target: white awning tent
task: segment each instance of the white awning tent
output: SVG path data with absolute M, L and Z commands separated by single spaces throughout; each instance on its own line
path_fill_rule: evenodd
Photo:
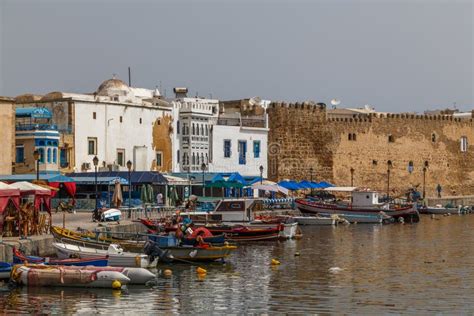
M 20 182 L 16 182 L 9 185 L 9 186 L 20 190 L 20 192 L 27 192 L 32 191 L 30 192 L 37 191 L 47 192 L 49 193 L 52 191 L 43 187 L 29 182 L 23 181 Z
M 355 187 L 329 187 L 324 189 L 325 191 L 340 192 L 352 192 L 357 190 L 359 188 Z
M 187 185 L 189 184 L 189 180 L 185 178 L 163 174 L 163 175 L 166 179 L 168 181 L 168 185 Z
M 259 190 L 273 192 L 278 192 L 288 195 L 289 191 L 289 190 L 277 184 L 261 184 L 257 183 L 252 185 L 251 188 L 255 190 Z

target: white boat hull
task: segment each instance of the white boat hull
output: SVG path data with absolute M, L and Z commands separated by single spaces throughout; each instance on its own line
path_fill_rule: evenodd
M 287 223 L 283 224 L 283 229 L 284 230 L 280 231 L 279 237 L 285 239 L 289 239 L 294 238 L 297 234 L 298 227 L 298 223 L 296 222 L 292 223 Z
M 108 256 L 108 265 L 116 267 L 132 267 L 147 268 L 156 266 L 156 262 L 149 262 L 148 256 L 128 252 L 116 253 L 112 253 L 108 250 L 97 249 L 93 248 L 85 247 L 63 243 L 57 243 L 57 242 L 52 245 L 56 249 L 57 255 L 60 259 L 65 258 L 71 258 L 75 257 L 92 259 Z
M 293 217 L 299 225 L 334 225 L 336 224 L 336 220 L 330 217 L 310 216 L 295 216 L 297 217 Z

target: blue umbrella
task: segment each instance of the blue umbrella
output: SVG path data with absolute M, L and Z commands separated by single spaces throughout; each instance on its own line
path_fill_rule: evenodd
M 325 181 L 323 181 L 319 183 L 320 187 L 322 188 L 326 188 L 334 186 L 332 184 Z

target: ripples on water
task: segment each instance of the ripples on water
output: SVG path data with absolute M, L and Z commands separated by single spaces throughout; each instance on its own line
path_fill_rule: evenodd
M 474 259 L 471 254 L 474 242 L 474 215 L 438 217 L 439 221 L 424 216 L 421 223 L 412 225 L 357 225 L 333 227 L 303 227 L 304 237 L 300 240 L 281 242 L 261 242 L 242 245 L 225 264 L 217 263 L 204 265 L 208 272 L 205 278 L 199 278 L 193 266 L 185 265 L 170 266 L 174 274 L 170 279 L 160 278 L 154 288 L 132 287 L 118 292 L 110 290 L 57 288 L 53 289 L 38 288 L 22 289 L 0 293 L 0 302 L 5 314 L 33 313 L 60 314 L 140 314 L 144 315 L 162 313 L 171 314 L 212 313 L 217 314 L 274 313 L 352 313 L 363 314 L 386 313 L 466 313 L 474 311 L 473 269 Z M 281 260 L 281 266 L 270 266 L 271 258 Z M 331 273 L 327 270 L 333 267 L 341 268 L 341 272 Z

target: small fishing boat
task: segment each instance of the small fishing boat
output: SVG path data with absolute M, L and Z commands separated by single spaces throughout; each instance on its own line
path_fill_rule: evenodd
M 108 271 L 103 268 L 77 269 L 70 269 L 73 267 L 61 266 L 31 265 L 15 265 L 12 270 L 11 275 L 11 280 L 19 285 L 31 286 L 78 287 L 107 288 L 121 287 L 123 285 L 130 283 L 130 279 L 118 271 Z
M 452 208 L 444 207 L 440 205 L 436 205 L 436 206 L 423 206 L 418 209 L 421 214 L 438 214 L 442 215 L 449 214 L 460 214 L 461 212 L 460 213 L 461 208 Z
M 294 219 L 299 225 L 336 225 L 336 218 L 317 216 L 295 216 Z
M 378 192 L 366 189 L 350 188 L 351 196 L 351 202 L 347 202 L 347 203 L 316 201 L 308 199 L 297 199 L 295 203 L 299 210 L 304 214 L 308 214 L 313 215 L 317 214 L 342 215 L 354 215 L 351 217 L 362 216 L 360 219 L 372 220 L 372 217 L 367 218 L 364 216 L 376 215 L 383 213 L 394 218 L 397 222 L 415 223 L 419 221 L 419 214 L 416 207 L 416 204 L 410 205 L 398 205 L 386 203 L 379 203 L 378 198 Z M 348 192 L 346 188 L 335 188 L 332 190 L 340 189 L 344 189 L 344 192 Z M 378 223 L 378 218 L 374 220 Z
M 336 215 L 339 220 L 344 221 L 344 220 L 352 224 L 356 223 L 361 224 L 384 224 L 393 223 L 394 219 L 387 215 L 382 213 L 376 214 L 359 214 L 345 213 L 341 213 Z M 324 217 L 331 218 L 335 214 L 323 213 L 319 214 Z
M 221 260 L 229 256 L 231 252 L 237 249 L 237 246 L 225 244 L 221 246 L 217 246 L 209 245 L 205 247 L 182 246 L 178 247 L 172 247 L 162 248 L 156 243 L 150 240 L 145 244 L 144 251 L 147 254 L 152 257 L 159 256 L 162 261 L 174 262 L 175 261 L 179 262 L 196 261 L 210 261 Z M 173 236 L 169 236 L 169 238 L 173 238 Z
M 224 234 L 226 240 L 237 242 L 240 241 L 249 241 L 272 240 L 280 238 L 281 226 L 262 227 L 255 225 L 228 225 L 210 226 L 210 225 L 205 227 L 213 234 Z
M 107 249 L 100 249 L 69 244 L 62 242 L 55 242 L 52 244 L 55 249 L 59 258 L 87 258 L 94 259 L 108 256 L 108 263 L 110 266 L 121 267 L 143 267 L 141 268 L 156 267 L 156 261 L 150 262 L 147 256 L 129 252 L 124 252 L 120 245 L 114 244 L 109 244 Z
M 101 216 L 103 221 L 119 221 L 121 217 L 121 211 L 117 209 L 109 209 L 109 210 L 102 212 Z
M 13 247 L 13 263 L 16 264 L 28 263 L 31 264 L 59 265 L 70 266 L 89 266 L 102 267 L 108 265 L 108 258 L 105 256 L 100 258 L 88 259 L 90 258 L 82 259 L 73 258 L 67 259 L 58 259 L 46 257 L 28 256 L 23 253 L 19 250 Z
M 0 262 L 0 279 L 6 279 L 10 278 L 10 274 L 12 269 L 12 264 L 5 262 Z

